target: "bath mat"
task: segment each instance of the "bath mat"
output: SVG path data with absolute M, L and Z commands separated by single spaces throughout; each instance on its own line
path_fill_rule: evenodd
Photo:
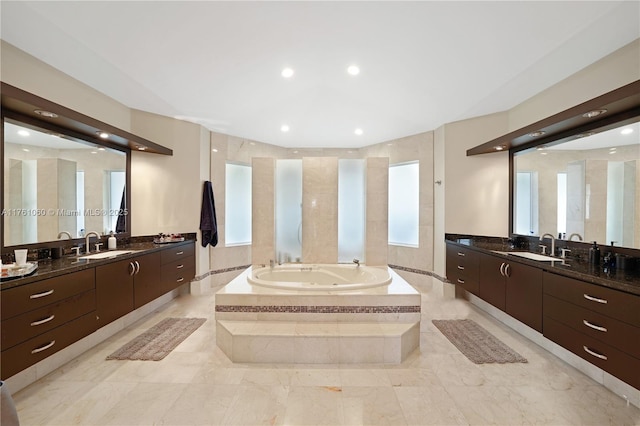
M 526 359 L 513 350 L 472 320 L 466 319 L 464 320 L 432 320 L 433 324 L 441 331 L 443 335 L 461 351 L 468 359 L 477 364 L 490 363 L 528 363 Z
M 106 360 L 150 360 L 157 361 L 161 360 L 198 328 L 207 320 L 200 318 L 166 318 L 108 356 Z

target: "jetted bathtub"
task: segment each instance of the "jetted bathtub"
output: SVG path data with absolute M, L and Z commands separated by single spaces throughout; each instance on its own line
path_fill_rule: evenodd
M 287 290 L 336 291 L 357 290 L 388 285 L 392 280 L 387 268 L 362 265 L 358 266 L 351 264 L 287 264 L 271 267 L 253 267 L 247 278 L 250 284 L 271 288 Z

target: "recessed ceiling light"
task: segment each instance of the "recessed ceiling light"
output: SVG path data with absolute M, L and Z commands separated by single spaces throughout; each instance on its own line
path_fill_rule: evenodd
M 356 65 L 350 65 L 347 69 L 347 71 L 350 75 L 355 76 L 359 74 L 360 72 L 360 70 L 358 66 Z
M 30 133 L 26 130 L 22 129 L 17 132 L 20 136 L 26 137 L 30 136 Z
M 543 131 L 536 131 L 529 133 L 529 136 L 532 137 L 538 137 L 543 135 L 547 132 Z
M 291 129 L 290 128 L 288 125 L 284 124 L 283 124 L 280 129 L 281 131 L 286 133 L 287 132 Z
M 612 151 L 616 151 L 617 149 L 617 147 L 613 147 L 608 150 Z
M 359 136 L 363 134 L 363 130 L 360 128 L 356 128 L 354 131 L 355 134 Z
M 582 116 L 585 118 L 593 118 L 598 116 L 607 112 L 607 110 L 605 109 L 600 109 L 596 110 L 593 110 L 583 114 Z
M 218 149 L 214 148 L 213 147 L 212 152 L 216 153 L 214 152 L 218 152 Z
M 610 154 L 614 154 L 618 151 L 615 150 L 612 150 L 608 153 Z
M 294 74 L 294 70 L 291 68 L 287 67 L 283 69 L 281 73 L 282 77 L 287 78 L 291 78 Z
M 97 131 L 96 133 L 99 137 L 103 139 L 107 139 L 110 136 L 109 133 L 101 131 Z
M 547 148 L 543 145 L 540 146 L 539 145 L 536 149 L 540 151 L 544 150 L 545 149 Z
M 97 151 L 105 151 L 105 148 L 101 147 L 97 149 L 99 150 Z
M 91 154 L 97 154 L 97 151 L 91 151 Z
M 631 128 L 626 128 L 621 131 L 621 134 L 626 135 L 633 133 L 633 129 Z
M 541 152 L 541 155 L 546 155 L 549 153 L 545 152 Z
M 41 116 L 49 118 L 57 118 L 58 116 L 58 115 L 52 112 L 44 110 L 36 110 L 33 112 Z
M 143 146 L 138 146 L 137 150 L 138 149 L 140 151 L 144 151 L 148 148 L 147 147 Z
M 576 135 L 576 138 L 583 138 L 592 136 L 596 133 L 594 132 L 588 132 L 584 133 Z
M 504 150 L 505 147 L 503 146 L 496 146 L 493 148 L 497 151 L 501 151 Z
M 29 149 L 25 148 L 21 149 L 25 152 L 29 152 Z
M 296 154 L 299 152 L 298 150 L 294 150 L 293 153 Z

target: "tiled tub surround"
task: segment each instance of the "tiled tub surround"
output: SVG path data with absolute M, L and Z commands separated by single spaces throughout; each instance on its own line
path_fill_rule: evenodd
M 251 272 L 249 268 L 216 293 L 217 346 L 234 362 L 320 363 L 381 363 L 396 364 L 401 362 L 419 346 L 420 324 L 420 294 L 396 273 L 389 269 L 392 280 L 388 285 L 360 290 L 344 291 L 308 291 L 280 290 L 251 285 L 247 279 Z
M 446 240 L 494 256 L 502 257 L 507 262 L 514 262 L 535 266 L 554 274 L 583 281 L 610 289 L 627 292 L 633 295 L 640 295 L 640 270 L 622 272 L 618 271 L 605 272 L 602 268 L 591 267 L 588 263 L 588 252 L 589 244 L 557 240 L 556 247 L 566 247 L 572 249 L 566 260 L 540 262 L 502 253 L 516 251 L 541 252 L 537 245 L 541 243 L 537 237 L 525 237 L 507 238 L 451 234 L 446 234 Z M 632 386 L 552 341 L 544 335 L 521 322 L 477 296 L 463 290 L 465 299 L 554 355 L 633 404 L 640 407 L 640 389 Z M 634 257 L 640 256 L 640 250 L 616 247 L 614 251 Z M 460 287 L 456 286 L 456 295 Z M 544 241 L 549 246 L 549 239 Z M 604 252 L 612 248 L 608 247 Z

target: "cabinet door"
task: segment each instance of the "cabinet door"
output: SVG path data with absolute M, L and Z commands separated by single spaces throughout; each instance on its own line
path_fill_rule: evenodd
M 506 280 L 506 290 L 505 307 L 508 314 L 529 326 L 539 332 L 542 332 L 542 270 L 534 267 L 509 261 L 504 269 Z
M 136 268 L 133 260 L 127 259 L 96 267 L 96 296 L 97 308 L 96 312 L 98 327 L 101 327 L 134 310 L 134 295 L 133 290 L 134 276 Z
M 139 257 L 134 260 L 134 264 L 136 262 L 136 272 L 134 276 L 134 306 L 136 309 L 153 300 L 165 293 L 162 286 L 161 273 L 161 256 L 160 252 L 156 252 Z
M 505 260 L 491 255 L 479 254 L 480 267 L 479 292 L 479 297 L 501 310 L 505 310 L 506 287 L 505 278 L 500 271 L 504 268 L 506 264 Z

